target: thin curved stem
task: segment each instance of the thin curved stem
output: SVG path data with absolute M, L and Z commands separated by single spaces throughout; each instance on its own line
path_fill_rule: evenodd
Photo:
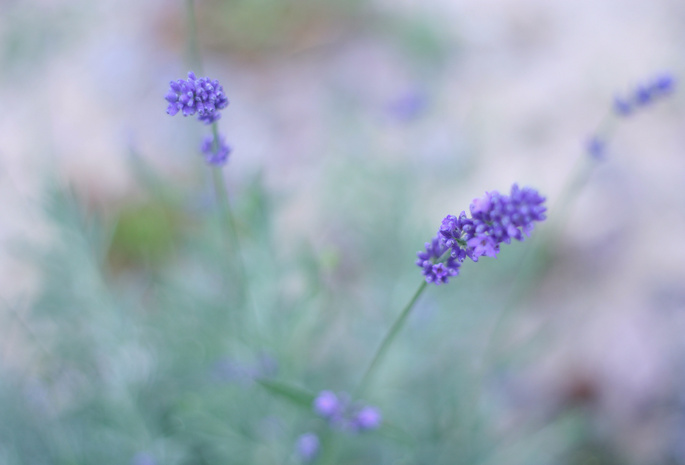
M 203 74 L 202 58 L 200 52 L 198 43 L 197 24 L 194 5 L 194 0 L 186 0 L 186 4 L 188 36 L 187 48 L 188 60 L 193 70 L 199 74 Z
M 361 395 L 367 387 L 373 375 L 384 355 L 404 325 L 416 302 L 427 286 L 427 282 L 424 280 L 392 325 L 377 349 L 371 362 L 365 372 L 355 392 L 357 396 Z
M 241 289 L 246 281 L 246 270 L 242 254 L 239 237 L 234 217 L 231 209 L 224 177 L 220 167 L 212 167 L 212 177 L 215 193 L 220 210 L 222 221 L 227 227 L 238 264 L 241 282 Z M 212 128 L 214 140 L 213 144 L 217 147 L 219 143 L 219 138 L 217 124 L 213 123 Z

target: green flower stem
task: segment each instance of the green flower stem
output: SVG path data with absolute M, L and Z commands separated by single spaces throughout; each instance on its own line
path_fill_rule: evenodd
M 219 148 L 220 144 L 218 128 L 218 124 L 216 121 L 212 123 L 212 132 L 213 138 L 212 149 L 215 153 Z
M 240 251 L 239 240 L 235 221 L 230 208 L 230 204 L 224 178 L 220 167 L 214 167 L 212 170 L 212 177 L 216 198 L 221 210 L 222 220 L 228 227 L 239 263 L 241 279 L 241 284 L 245 283 L 245 268 Z M 186 5 L 188 36 L 188 41 L 187 45 L 190 65 L 198 74 L 202 74 L 202 59 L 198 45 L 197 28 L 197 24 L 194 5 L 194 0 L 186 0 Z M 218 126 L 216 121 L 211 125 L 213 138 L 212 149 L 215 153 L 220 145 Z
M 356 390 L 356 396 L 361 395 L 366 390 L 371 379 L 380 362 L 397 335 L 403 327 L 416 302 L 427 286 L 427 283 L 424 279 L 415 293 L 394 322 L 382 341 L 375 353 L 370 364 L 366 370 Z
M 549 211 L 554 213 L 553 217 L 560 221 L 568 216 L 564 211 L 569 208 L 573 200 L 582 189 L 588 180 L 592 172 L 599 162 L 584 149 L 574 168 L 568 176 L 555 203 L 550 207 Z M 612 113 L 608 113 L 597 127 L 598 128 L 593 134 L 607 145 L 616 129 L 617 118 Z M 560 227 L 561 223 L 557 226 Z
M 228 249 L 234 251 L 234 261 L 237 261 L 239 280 L 236 286 L 230 286 L 238 289 L 238 301 L 242 304 L 249 304 L 254 310 L 252 314 L 258 326 L 265 320 L 257 314 L 257 306 L 250 292 L 245 263 L 242 253 L 237 225 L 231 210 L 225 180 L 220 167 L 212 167 L 212 180 L 216 197 L 220 210 L 221 222 L 227 231 L 226 237 L 230 239 L 227 245 Z M 187 31 L 188 29 L 187 45 L 188 60 L 191 68 L 199 74 L 203 74 L 202 58 L 199 47 L 198 40 L 197 25 L 194 0 L 186 0 Z M 218 129 L 218 125 L 215 121 L 212 126 L 213 141 L 212 146 L 213 151 L 217 151 L 220 145 Z
M 220 167 L 212 167 L 212 176 L 216 197 L 225 221 L 228 226 L 229 232 L 235 245 L 238 255 L 240 255 L 240 244 L 235 221 L 231 209 L 224 177 Z M 219 145 L 219 136 L 217 122 L 212 123 L 213 143 L 213 149 L 216 151 Z M 242 273 L 244 274 L 244 267 L 241 260 Z
M 238 263 L 241 282 L 240 289 L 246 284 L 246 273 L 244 261 L 242 257 L 240 242 L 235 220 L 231 209 L 224 177 L 222 173 L 221 167 L 212 167 L 212 177 L 215 193 L 220 210 L 222 219 L 222 223 L 226 225 Z M 219 137 L 217 124 L 215 121 L 212 125 L 213 140 L 213 144 L 215 151 L 219 144 Z
M 194 0 L 186 0 L 186 10 L 188 34 L 187 50 L 188 60 L 191 66 L 191 69 L 200 74 L 203 72 L 202 61 L 198 43 L 197 26 L 194 4 Z
M 228 199 L 227 189 L 225 183 L 224 177 L 220 167 L 215 167 L 211 169 L 214 188 L 216 197 L 224 220 L 228 227 L 231 238 L 237 243 L 238 241 L 237 230 Z
M 391 344 L 402 329 L 414 306 L 427 286 L 427 282 L 424 279 L 418 288 L 396 319 L 381 342 L 354 393 L 354 397 L 358 397 L 362 395 L 368 387 L 380 363 Z M 336 435 L 328 433 L 322 445 L 323 452 L 319 462 L 323 465 L 329 465 L 335 462 L 340 448 L 340 444 Z

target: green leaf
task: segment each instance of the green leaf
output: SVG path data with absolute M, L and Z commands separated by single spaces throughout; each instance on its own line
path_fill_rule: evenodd
M 310 409 L 316 396 L 315 394 L 301 387 L 275 380 L 259 379 L 256 381 L 270 393 L 276 397 L 282 398 L 300 407 Z

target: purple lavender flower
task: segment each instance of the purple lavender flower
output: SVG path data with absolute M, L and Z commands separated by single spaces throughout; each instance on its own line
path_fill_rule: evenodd
M 462 260 L 450 256 L 443 262 L 435 262 L 441 259 L 449 249 L 441 240 L 438 234 L 432 241 L 425 244 L 425 251 L 418 252 L 416 264 L 422 268 L 422 272 L 427 282 L 437 284 L 448 283 L 449 277 L 456 277 L 459 273 L 459 269 Z
M 311 432 L 307 432 L 298 437 L 296 444 L 296 452 L 300 459 L 306 462 L 312 461 L 318 453 L 320 448 L 320 442 L 318 436 Z
M 350 398 L 344 393 L 337 395 L 329 390 L 325 390 L 320 392 L 314 401 L 313 406 L 315 413 L 327 420 L 330 427 L 337 430 L 352 432 L 358 432 L 370 430 L 378 428 L 382 420 L 381 412 L 375 407 L 351 402 Z
M 676 82 L 674 77 L 670 74 L 664 73 L 656 77 L 646 84 L 638 85 L 627 97 L 616 97 L 614 103 L 614 112 L 619 116 L 629 116 L 636 109 L 650 105 L 658 99 L 669 95 L 675 88 Z
M 669 93 L 675 89 L 675 78 L 669 74 L 664 74 L 654 79 L 651 84 L 652 92 L 656 93 L 660 95 L 665 95 Z
M 467 245 L 471 251 L 471 257 L 475 262 L 481 256 L 489 256 L 495 258 L 499 250 L 499 246 L 492 237 L 486 234 L 480 234 L 475 236 L 467 241 Z
M 220 118 L 219 110 L 225 108 L 229 103 L 224 93 L 223 88 L 217 80 L 212 80 L 207 77 L 197 79 L 195 75 L 192 71 L 188 73 L 188 80 L 178 80 L 170 82 L 170 89 L 164 98 L 168 101 L 167 113 L 173 116 L 180 112 L 185 116 L 190 116 L 198 114 L 198 120 L 202 121 L 206 124 L 211 124 Z
M 219 136 L 218 144 L 215 145 L 214 137 L 210 135 L 205 138 L 200 148 L 208 164 L 215 166 L 223 166 L 227 161 L 228 157 L 232 150 L 230 146 L 226 144 L 224 136 Z
M 334 393 L 330 391 L 325 390 L 320 392 L 318 396 L 315 399 L 313 404 L 314 410 L 317 414 L 324 418 L 329 419 L 336 417 L 344 410 L 345 406 L 343 401 Z
M 382 421 L 382 416 L 379 410 L 372 406 L 365 406 L 358 411 L 352 418 L 352 423 L 357 431 L 364 431 L 377 429 L 380 425 Z
M 470 206 L 471 218 L 462 211 L 459 216 L 449 215 L 443 220 L 437 236 L 429 243 L 425 245 L 426 251 L 417 253 L 418 259 L 416 263 L 421 268 L 427 282 L 438 284 L 447 282 L 448 277 L 458 275 L 459 268 L 466 256 L 477 262 L 479 257 L 484 256 L 496 257 L 501 243 L 510 243 L 512 239 L 521 241 L 532 232 L 534 222 L 544 220 L 546 208 L 543 204 L 545 200 L 536 190 L 529 188 L 520 188 L 514 183 L 508 196 L 495 191 L 486 193 L 484 197 L 475 199 Z M 449 249 L 449 258 L 444 258 Z

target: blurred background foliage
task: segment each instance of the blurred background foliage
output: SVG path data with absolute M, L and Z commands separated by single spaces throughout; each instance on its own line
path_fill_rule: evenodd
M 619 133 L 611 155 L 568 210 L 550 210 L 550 219 L 525 242 L 504 247 L 497 259 L 466 264 L 452 284 L 427 289 L 363 399 L 383 411 L 383 427 L 362 436 L 332 432 L 311 410 L 311 398 L 322 389 L 352 393 L 381 338 L 422 279 L 413 258 L 446 214 L 458 214 L 477 195 L 518 182 L 538 187 L 554 205 L 589 132 L 607 110 L 616 87 L 660 66 L 680 67 L 682 6 L 670 1 L 637 2 L 617 20 L 610 3 L 524 1 L 397 3 L 366 0 L 196 0 L 198 42 L 208 73 L 222 81 L 232 102 L 220 123 L 236 147 L 225 170 L 240 245 L 228 238 L 197 150 L 201 128 L 195 122 L 168 119 L 162 99 L 167 80 L 183 77 L 189 61 L 187 2 L 0 1 L 0 97 L 9 111 L 0 117 L 2 168 L 2 308 L 0 312 L 0 464 L 301 464 L 293 445 L 300 434 L 314 430 L 323 440 L 318 463 L 545 464 L 682 464 L 683 419 L 682 246 L 653 245 L 655 217 L 676 238 L 683 229 L 681 96 Z M 637 38 L 631 59 L 597 29 Z

